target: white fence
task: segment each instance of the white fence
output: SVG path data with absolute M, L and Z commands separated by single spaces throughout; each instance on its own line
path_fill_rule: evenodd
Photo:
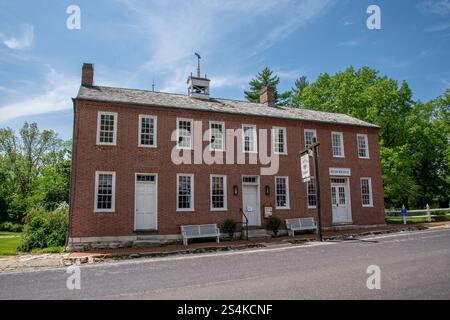
M 401 210 L 385 210 L 385 218 L 388 219 L 399 220 L 403 220 L 403 224 L 407 224 L 407 219 L 422 218 L 426 218 L 428 222 L 432 222 L 432 218 L 437 217 L 441 217 L 445 216 L 450 217 L 450 208 L 446 208 L 430 209 L 428 205 L 426 209 L 418 210 L 407 210 L 404 208 Z M 438 212 L 449 212 L 445 214 L 434 214 Z M 410 213 L 416 213 L 419 215 L 407 215 Z M 402 214 L 400 215 L 391 215 L 393 214 Z

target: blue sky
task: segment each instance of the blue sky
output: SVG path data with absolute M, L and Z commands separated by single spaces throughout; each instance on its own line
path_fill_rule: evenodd
M 442 94 L 450 85 L 450 0 L 398 0 L 392 1 L 336 0 L 233 0 L 177 1 L 113 0 L 109 1 L 59 0 L 32 1 L 12 0 L 0 0 L 0 127 L 20 128 L 24 121 L 36 121 L 41 128 L 51 128 L 67 139 L 71 137 L 73 116 L 71 98 L 76 96 L 80 81 L 82 62 L 94 63 L 96 84 L 100 85 L 147 89 L 151 89 L 154 79 L 157 91 L 185 93 L 186 89 L 186 77 L 196 69 L 195 51 L 203 55 L 202 72 L 210 76 L 212 95 L 216 97 L 242 99 L 249 80 L 265 66 L 272 68 L 282 78 L 281 89 L 289 89 L 297 77 L 305 74 L 312 82 L 321 72 L 334 73 L 352 65 L 356 67 L 367 65 L 399 81 L 406 80 L 413 89 L 415 99 L 426 101 Z M 373 3 L 381 8 L 381 30 L 370 30 L 366 27 L 367 7 Z M 74 4 L 81 8 L 81 30 L 66 29 L 67 7 Z

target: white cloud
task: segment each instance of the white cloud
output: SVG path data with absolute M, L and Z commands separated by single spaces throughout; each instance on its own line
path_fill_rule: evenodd
M 446 15 L 450 14 L 450 0 L 427 0 L 420 2 L 417 6 L 421 12 L 425 13 L 426 14 L 433 14 Z
M 149 3 L 141 0 L 118 0 L 125 8 L 124 12 L 129 18 L 128 24 L 134 25 L 139 34 L 140 40 L 145 45 L 141 48 L 148 52 L 148 59 L 131 78 L 156 74 L 163 74 L 162 79 L 157 79 L 157 91 L 186 92 L 186 78 L 191 72 L 195 72 L 196 64 L 194 52 L 199 52 L 204 58 L 202 62 L 202 73 L 208 70 L 216 87 L 233 85 L 239 86 L 248 75 L 237 66 L 255 64 L 260 53 L 286 38 L 299 27 L 320 15 L 332 0 L 284 0 L 262 1 L 258 0 L 198 1 L 157 1 Z M 230 76 L 234 76 L 241 80 L 231 81 Z
M 0 39 L 6 47 L 16 50 L 23 50 L 28 49 L 32 45 L 34 37 L 34 27 L 30 25 L 26 25 L 25 29 L 23 33 L 20 37 L 14 37 L 16 36 L 8 37 L 7 35 L 1 34 L 0 35 Z
M 424 30 L 427 32 L 435 32 L 446 31 L 444 30 L 450 29 L 450 23 L 444 23 L 446 24 L 435 25 Z
M 364 38 L 356 38 L 358 39 L 354 39 L 340 42 L 337 46 L 342 47 L 353 47 L 357 46 L 363 42 L 364 40 Z
M 290 10 L 286 12 L 287 16 L 283 19 L 284 21 L 269 32 L 257 46 L 255 54 L 259 52 L 267 49 L 273 46 L 274 44 L 287 38 L 290 34 L 301 26 L 309 22 L 322 14 L 327 7 L 333 1 L 329 0 L 306 0 L 302 1 L 296 1 L 294 6 L 291 6 Z
M 16 118 L 53 112 L 64 110 L 72 108 L 71 97 L 75 96 L 79 83 L 79 79 L 56 72 L 53 68 L 49 72 L 46 76 L 46 82 L 43 87 L 44 92 L 29 98 L 22 97 L 20 101 L 5 105 L 0 107 L 0 124 Z

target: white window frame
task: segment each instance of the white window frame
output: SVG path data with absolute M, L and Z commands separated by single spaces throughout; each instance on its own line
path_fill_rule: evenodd
M 345 156 L 344 141 L 343 136 L 343 132 L 332 132 L 331 135 L 331 140 L 332 154 L 334 158 L 344 158 Z M 339 135 L 340 137 L 341 151 L 341 155 L 335 155 L 334 152 L 334 143 L 333 136 L 335 135 Z
M 272 147 L 274 154 L 285 155 L 289 154 L 288 153 L 287 142 L 287 131 L 286 127 L 273 127 L 272 130 Z M 278 139 L 278 130 L 283 130 L 283 140 L 284 145 L 283 152 L 280 152 L 276 150 L 276 144 L 279 142 L 275 141 Z
M 212 175 L 214 174 L 210 175 L 210 210 L 213 211 L 228 211 L 227 198 L 227 176 L 225 175 Z M 212 182 L 214 177 L 223 178 L 224 201 L 224 207 L 222 208 L 214 208 L 213 205 L 213 184 Z
M 139 120 L 138 139 L 138 145 L 139 147 L 150 148 L 156 148 L 157 146 L 157 116 L 149 115 L 145 115 L 141 114 L 140 116 L 139 114 Z M 154 134 L 153 141 L 153 145 L 144 145 L 141 143 L 142 129 L 142 119 L 153 119 L 154 123 L 154 131 L 153 136 Z
M 276 210 L 290 210 L 290 205 L 289 186 L 289 177 L 287 176 L 276 176 L 275 179 L 275 202 Z M 286 206 L 282 207 L 278 206 L 277 199 L 277 194 L 278 196 L 277 189 L 277 179 L 285 179 L 286 189 Z
M 313 138 L 315 137 L 317 140 L 317 133 L 316 129 L 304 129 L 304 138 L 305 148 L 309 147 L 308 146 L 306 137 L 306 133 L 308 132 L 312 132 L 313 134 Z
M 243 124 L 242 127 L 242 148 L 244 153 L 257 153 L 258 151 L 258 141 L 257 126 L 255 125 L 247 124 Z M 253 150 L 251 151 L 246 151 L 245 148 L 245 128 L 253 128 L 254 136 L 253 146 Z
M 366 134 L 357 134 L 357 149 L 358 157 L 362 159 L 370 159 L 369 146 L 368 139 L 368 135 Z M 360 151 L 359 144 L 359 138 L 362 137 L 363 137 L 365 141 L 365 147 L 366 145 L 365 151 L 366 149 L 366 157 L 360 156 L 359 151 Z
M 114 213 L 115 211 L 115 204 L 116 182 L 116 172 L 104 171 L 96 171 L 95 174 L 95 178 L 94 207 L 94 212 L 97 213 Z M 100 174 L 105 174 L 112 175 L 112 192 L 111 205 L 111 209 L 99 209 L 98 206 L 98 195 L 99 179 L 99 175 L 102 175 Z
M 118 114 L 119 113 L 115 112 L 98 111 L 97 124 L 97 131 L 96 144 L 98 145 L 115 146 L 117 142 L 117 132 Z M 114 116 L 113 142 L 100 142 L 100 138 L 101 120 L 101 116 L 103 115 L 110 115 Z
M 225 122 L 217 121 L 210 121 L 209 124 L 209 150 L 212 151 L 225 151 L 226 142 L 225 141 L 226 135 Z M 212 133 L 213 135 L 212 126 L 214 124 L 220 124 L 222 127 L 222 145 L 220 149 L 218 147 L 217 149 L 212 147 Z
M 195 183 L 194 178 L 194 174 L 188 174 L 180 173 L 176 175 L 176 207 L 176 211 L 179 212 L 194 212 L 195 210 L 195 187 L 194 189 Z M 181 176 L 189 176 L 191 179 L 191 199 L 190 208 L 179 208 L 179 198 L 178 200 L 179 194 L 179 177 Z
M 194 120 L 189 118 L 177 118 L 176 121 L 176 129 L 177 135 L 176 133 L 177 139 L 176 144 L 176 148 L 180 150 L 193 150 L 194 140 Z M 179 144 L 180 133 L 179 124 L 180 121 L 183 121 L 190 122 L 191 126 L 190 139 L 190 146 L 188 147 L 180 147 Z
M 311 179 L 309 183 L 308 181 L 306 185 L 307 203 L 307 208 L 310 209 L 316 209 L 317 207 L 317 184 L 315 178 L 316 177 L 311 177 Z M 315 194 L 314 194 L 316 202 L 316 205 L 313 205 L 313 206 L 309 204 L 309 195 L 310 197 L 309 190 L 309 184 L 310 182 L 314 184 Z
M 371 178 L 369 177 L 363 177 L 361 178 L 360 179 L 360 185 L 361 199 L 362 207 L 373 207 L 373 192 Z M 363 201 L 362 184 L 363 179 L 368 181 L 369 193 L 369 197 L 370 203 L 368 204 L 364 204 Z

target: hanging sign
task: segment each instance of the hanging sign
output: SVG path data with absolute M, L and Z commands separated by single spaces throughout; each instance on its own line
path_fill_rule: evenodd
M 303 182 L 307 182 L 311 180 L 310 171 L 310 167 L 309 154 L 307 153 L 301 156 L 301 173 Z

